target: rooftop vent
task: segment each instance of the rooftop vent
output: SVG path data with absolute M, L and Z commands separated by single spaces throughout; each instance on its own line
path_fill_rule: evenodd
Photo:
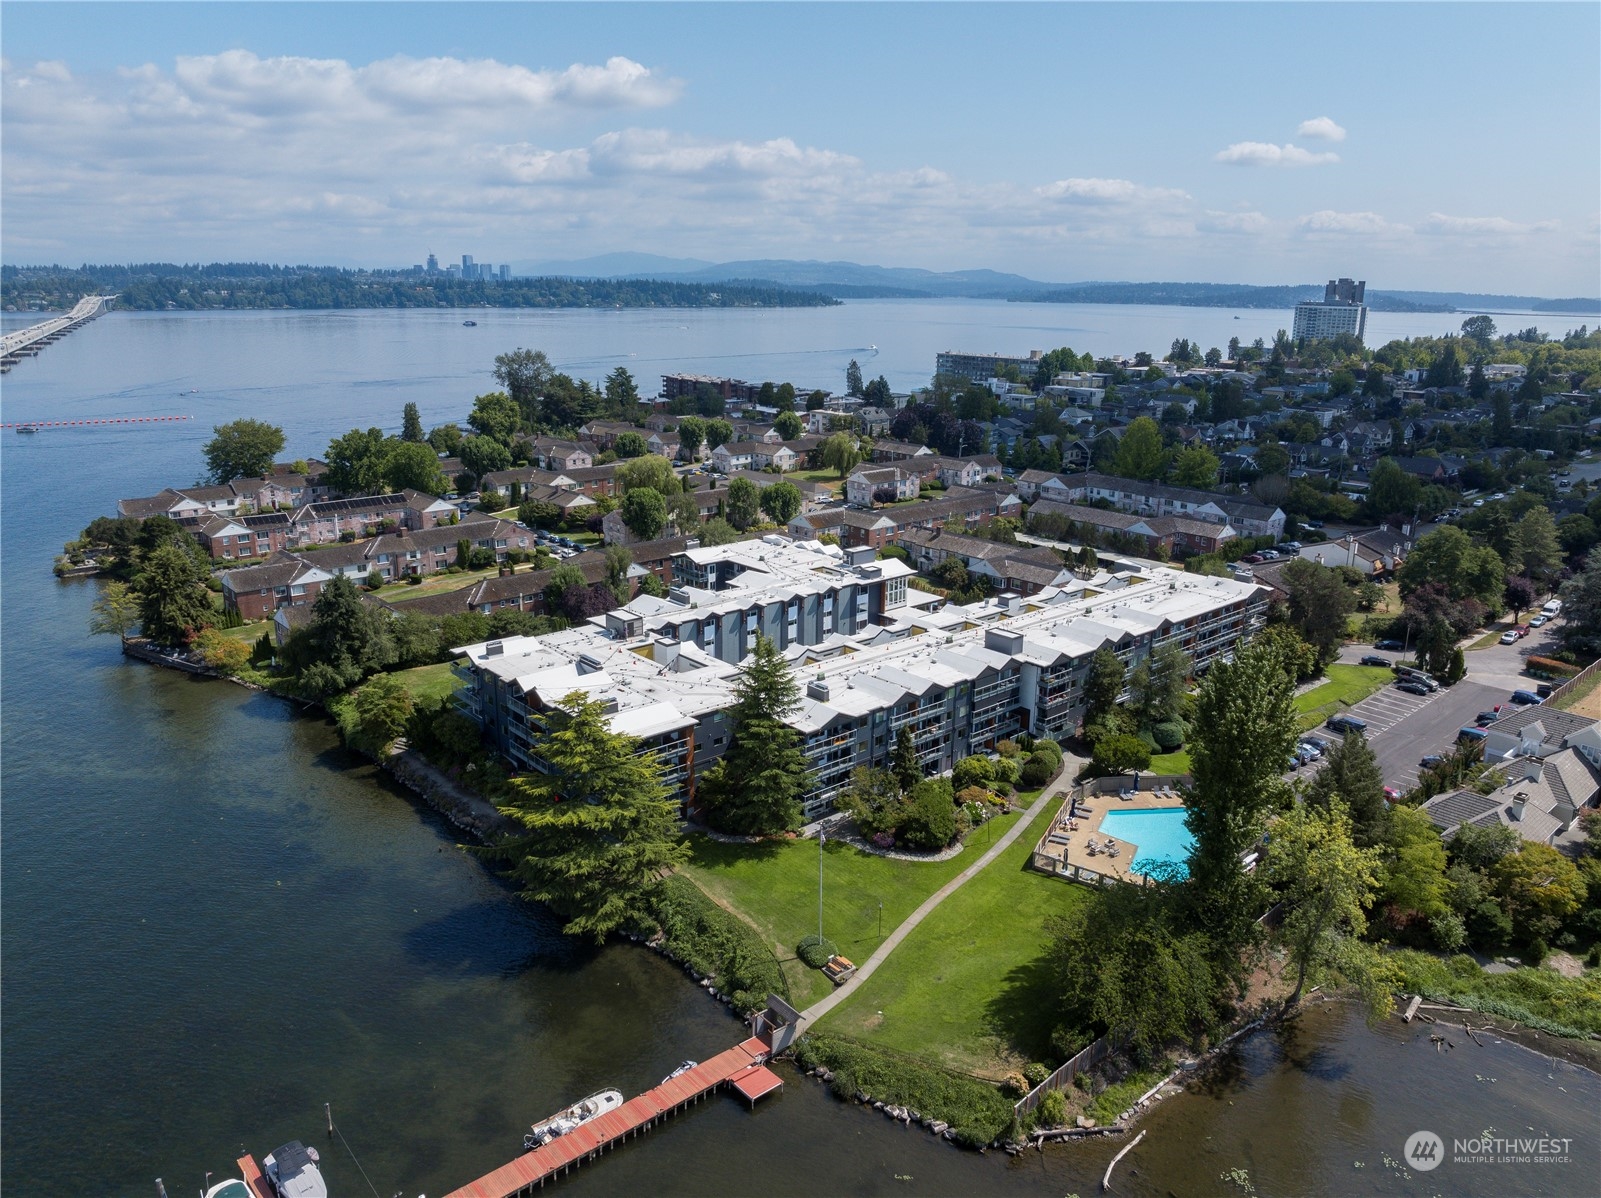
M 502 655 L 504 651 L 504 646 L 502 641 L 493 641 L 486 644 L 484 654 L 485 658 Z
M 830 685 L 820 678 L 818 680 L 810 682 L 807 687 L 807 694 L 809 698 L 822 702 L 827 702 L 830 697 Z

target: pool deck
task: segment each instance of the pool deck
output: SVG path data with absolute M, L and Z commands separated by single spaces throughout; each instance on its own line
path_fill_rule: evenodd
M 1120 852 L 1114 857 L 1104 852 L 1090 853 L 1087 846 L 1092 839 L 1099 845 L 1110 839 L 1100 833 L 1101 818 L 1109 811 L 1132 811 L 1180 807 L 1184 805 L 1177 794 L 1163 794 L 1148 790 L 1139 790 L 1125 798 L 1116 793 L 1087 796 L 1078 800 L 1077 829 L 1069 828 L 1072 797 L 1064 803 L 1052 825 L 1035 850 L 1035 857 L 1050 860 L 1049 872 L 1074 873 L 1080 869 L 1121 880 L 1134 881 L 1144 877 L 1131 867 L 1139 853 L 1139 845 L 1126 840 L 1113 841 Z M 1036 860 L 1036 868 L 1044 864 Z

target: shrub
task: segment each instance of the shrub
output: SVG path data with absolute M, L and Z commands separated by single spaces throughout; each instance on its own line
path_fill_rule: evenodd
M 1021 753 L 1020 747 L 1016 741 L 1009 739 L 1004 739 L 996 743 L 996 750 L 1004 761 L 1018 757 Z
M 1036 1110 L 1038 1125 L 1047 1128 L 1057 1127 L 1066 1122 L 1068 1107 L 1065 1095 L 1059 1090 L 1051 1090 L 1042 1095 Z
M 1157 747 L 1164 752 L 1174 752 L 1182 746 L 1185 736 L 1185 727 L 1180 721 L 1164 721 L 1152 726 L 1151 733 Z
M 907 811 L 897 831 L 898 839 L 906 846 L 915 850 L 934 851 L 947 846 L 957 835 L 957 822 L 952 791 L 948 780 L 936 779 L 920 782 L 912 789 Z
M 1063 749 L 1057 741 L 1049 739 L 1036 741 L 1031 749 L 1033 753 L 1044 753 L 1055 758 L 1059 764 L 1063 756 Z
M 1149 747 L 1137 737 L 1118 735 L 1101 738 L 1094 747 L 1092 763 L 1096 771 L 1104 775 L 1114 775 L 1132 771 L 1144 770 L 1149 767 L 1151 755 Z
M 652 899 L 652 913 L 659 922 L 673 952 L 698 973 L 714 977 L 720 990 L 729 994 L 736 1008 L 746 1013 L 763 1008 L 770 992 L 788 999 L 789 991 L 783 971 L 764 939 L 745 922 L 715 904 L 688 879 L 677 875 L 665 879 Z
M 975 786 L 984 787 L 994 781 L 997 775 L 994 763 L 983 755 L 972 755 L 956 763 L 951 779 L 953 788 L 960 792 Z
M 1015 784 L 1020 776 L 1022 764 L 1019 759 L 1003 757 L 995 763 L 995 779 L 997 783 L 1010 784 Z
M 1010 1098 L 1020 1098 L 1027 1094 L 1031 1088 L 1025 1075 L 1020 1072 L 1014 1071 L 1007 1074 L 1000 1084 L 1002 1089 Z
M 1041 1062 L 1033 1062 L 1023 1068 L 1023 1074 L 1031 1089 L 1040 1085 L 1050 1076 L 1051 1070 L 1048 1066 Z
M 1045 786 L 1056 772 L 1059 763 L 1053 763 L 1048 756 L 1036 754 L 1031 756 L 1025 761 L 1020 774 L 1020 783 L 1030 789 Z
M 829 939 L 815 935 L 806 936 L 797 946 L 797 956 L 808 966 L 815 969 L 821 969 L 838 951 L 837 945 Z

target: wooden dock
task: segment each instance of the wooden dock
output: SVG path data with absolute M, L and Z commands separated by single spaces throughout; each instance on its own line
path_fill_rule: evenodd
M 728 1084 L 751 1103 L 782 1086 L 782 1079 L 764 1066 L 770 1052 L 766 1040 L 752 1038 L 624 1103 L 619 1109 L 595 1119 L 452 1192 L 447 1198 L 510 1198 L 534 1190 L 629 1139 L 651 1129 L 657 1122 L 695 1103 Z

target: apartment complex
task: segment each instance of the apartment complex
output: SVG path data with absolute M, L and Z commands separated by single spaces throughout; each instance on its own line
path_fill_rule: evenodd
M 1002 375 L 1006 367 L 1015 368 L 1023 381 L 1033 380 L 1044 352 L 1035 349 L 1025 357 L 1016 357 L 999 354 L 977 354 L 952 351 L 939 352 L 936 356 L 936 373 L 975 382 L 984 382 Z
M 1292 335 L 1295 340 L 1312 339 L 1330 339 L 1342 333 L 1354 335 L 1359 342 L 1364 338 L 1367 310 L 1365 303 L 1365 281 L 1353 281 L 1347 277 L 1327 282 L 1324 301 L 1308 301 L 1296 304 Z
M 475 644 L 457 650 L 458 703 L 518 768 L 542 770 L 538 716 L 577 690 L 606 703 L 614 730 L 636 736 L 661 759 L 686 811 L 693 807 L 696 776 L 723 755 L 733 731 L 727 716 L 740 663 L 763 634 L 779 645 L 803 689 L 803 700 L 789 721 L 801 736 L 814 778 L 802 805 L 809 820 L 827 812 L 857 766 L 887 766 L 900 728 L 909 725 L 923 770 L 932 775 L 1021 732 L 1062 737 L 1074 729 L 1082 712 L 1084 684 L 1094 652 L 1108 646 L 1131 667 L 1162 644 L 1175 643 L 1201 667 L 1230 652 L 1265 620 L 1268 590 L 1255 584 L 1162 571 L 1160 576 L 1102 573 L 1026 597 L 1010 594 L 970 606 L 946 605 L 936 596 L 906 588 L 911 569 L 899 561 L 773 535 L 758 541 L 684 549 L 672 562 L 676 585 L 663 600 L 642 595 L 624 607 L 560 633 Z

